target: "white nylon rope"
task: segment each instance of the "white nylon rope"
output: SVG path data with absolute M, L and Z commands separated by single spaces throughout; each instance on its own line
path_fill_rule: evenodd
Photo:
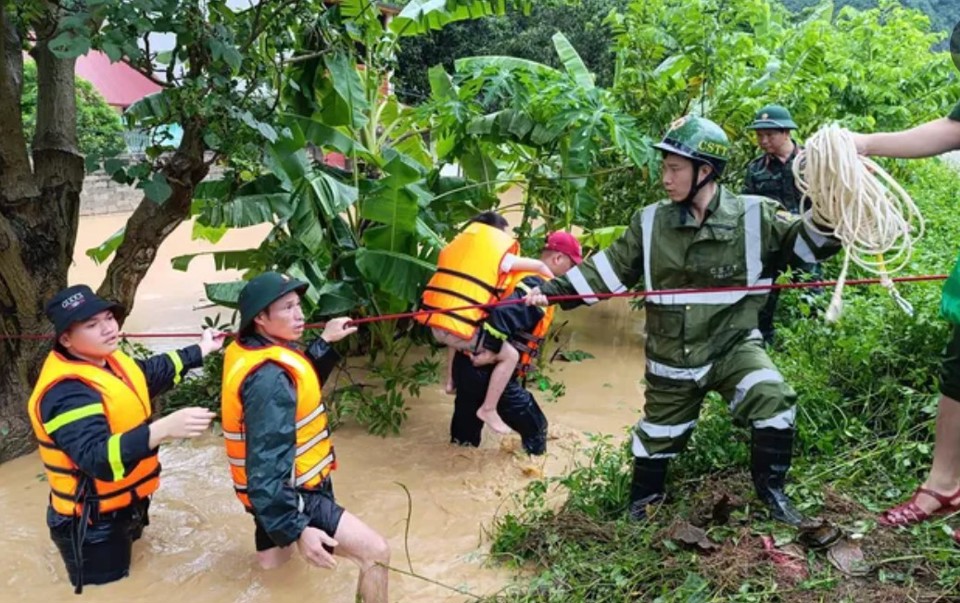
M 845 251 L 842 270 L 826 315 L 828 322 L 836 321 L 842 312 L 842 291 L 851 260 L 867 272 L 879 275 L 883 284 L 905 312 L 912 315 L 912 307 L 896 291 L 889 275 L 903 269 L 911 257 L 914 243 L 922 237 L 924 229 L 923 218 L 909 194 L 883 169 L 869 158 L 858 155 L 851 132 L 836 125 L 830 125 L 821 129 L 808 139 L 804 149 L 799 152 L 793 164 L 797 188 L 812 201 L 812 211 L 804 215 L 805 224 L 813 231 L 840 239 Z M 817 225 L 823 226 L 828 232 L 821 231 Z

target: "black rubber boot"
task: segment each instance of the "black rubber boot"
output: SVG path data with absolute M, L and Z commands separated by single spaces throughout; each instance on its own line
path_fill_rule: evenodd
M 805 518 L 794 508 L 784 491 L 786 476 L 791 464 L 794 429 L 782 430 L 767 428 L 760 429 L 754 428 L 752 434 L 752 465 L 751 470 L 756 492 L 761 501 L 769 508 L 773 519 L 797 527 Z
M 635 457 L 628 512 L 630 521 L 642 521 L 646 519 L 648 506 L 657 504 L 663 501 L 665 497 L 665 485 L 667 469 L 669 459 L 652 459 Z

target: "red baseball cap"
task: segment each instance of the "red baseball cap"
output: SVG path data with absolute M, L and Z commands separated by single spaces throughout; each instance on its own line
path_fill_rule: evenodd
M 571 234 L 563 231 L 557 231 L 548 235 L 546 242 L 545 249 L 563 253 L 570 257 L 575 265 L 579 265 L 583 261 L 581 245 L 578 240 Z

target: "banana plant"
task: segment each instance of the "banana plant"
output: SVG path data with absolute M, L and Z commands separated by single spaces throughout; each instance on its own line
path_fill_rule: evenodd
M 389 21 L 377 3 L 361 0 L 341 0 L 301 30 L 297 52 L 288 59 L 278 107 L 277 138 L 267 146 L 258 164 L 200 187 L 192 205 L 198 235 L 216 237 L 225 229 L 270 222 L 272 230 L 255 248 L 212 252 L 217 267 L 243 269 L 247 276 L 276 268 L 311 283 L 306 306 L 313 320 L 335 315 L 378 316 L 411 310 L 434 269 L 436 256 L 452 229 L 449 223 L 463 214 L 494 206 L 497 197 L 474 188 L 470 182 L 441 175 L 425 142 L 426 127 L 417 111 L 400 105 L 389 88 L 388 75 L 394 62 L 398 40 L 403 36 L 416 35 L 452 22 L 529 6 L 529 1 L 459 1 L 413 0 Z M 404 369 L 412 338 L 397 336 L 411 329 L 411 321 L 387 320 L 368 324 L 370 355 L 383 392 L 363 407 L 369 428 L 381 432 L 398 428 L 406 413 L 400 389 L 416 396 L 422 380 Z M 208 297 L 217 303 L 232 304 L 244 282 L 206 284 Z M 174 258 L 174 267 L 185 269 L 198 253 Z
M 439 160 L 458 164 L 469 178 L 486 183 L 491 189 L 520 183 L 525 189 L 519 233 L 524 239 L 535 243 L 543 229 L 578 225 L 589 229 L 600 226 L 592 221 L 600 202 L 596 186 L 604 171 L 601 167 L 613 164 L 613 170 L 628 166 L 650 169 L 655 158 L 646 138 L 641 134 L 634 119 L 623 111 L 611 93 L 595 85 L 594 78 L 565 36 L 558 32 L 552 39 L 563 69 L 515 57 L 489 56 L 465 58 L 455 62 L 455 73 L 450 77 L 438 66 L 431 73 L 432 100 L 422 111 L 432 116 L 436 141 L 433 149 Z M 537 219 L 542 223 L 536 230 L 532 226 Z

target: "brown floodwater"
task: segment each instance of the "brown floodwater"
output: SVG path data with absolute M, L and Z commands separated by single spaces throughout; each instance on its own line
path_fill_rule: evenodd
M 492 522 L 510 506 L 511 495 L 541 475 L 562 475 L 592 432 L 624 437 L 624 429 L 635 421 L 642 400 L 642 316 L 619 299 L 591 308 L 558 314 L 557 323 L 570 320 L 560 333 L 570 348 L 587 351 L 596 357 L 579 363 L 554 362 L 551 376 L 565 382 L 566 394 L 555 403 L 538 396 L 551 424 L 547 456 L 534 460 L 522 453 L 517 436 L 498 436 L 487 431 L 480 449 L 453 447 L 447 443 L 452 401 L 437 385 L 425 388 L 420 398 L 408 400 L 409 418 L 399 436 L 380 438 L 349 422 L 334 433 L 340 465 L 333 478 L 339 502 L 389 538 L 393 566 L 475 595 L 490 594 L 508 585 L 512 573 L 487 562 Z M 352 601 L 358 571 L 346 560 L 334 572 L 309 567 L 296 555 L 288 565 L 266 573 L 254 565 L 253 524 L 233 495 L 222 441 L 213 434 L 193 441 L 175 443 L 162 448 L 163 478 L 151 508 L 151 524 L 135 545 L 131 577 L 109 585 L 85 588 L 84 597 L 103 603 L 169 603 L 170 596 L 211 603 L 255 602 Z M 46 601 L 73 595 L 60 557 L 48 536 L 44 518 L 48 492 L 36 454 L 0 465 L 0 515 L 3 519 L 4 546 L 0 552 L 0 580 L 4 601 Z M 236 278 L 236 273 L 216 273 L 210 258 L 198 258 L 187 273 L 169 267 L 169 257 L 214 248 L 210 244 L 191 240 L 189 225 L 171 235 L 139 290 L 137 302 L 124 328 L 131 331 L 196 331 L 204 316 L 216 314 L 217 309 L 203 309 L 203 282 Z M 86 282 L 96 287 L 103 272 L 82 253 L 122 226 L 125 216 L 82 217 L 71 283 Z M 465 601 L 470 597 L 420 579 L 395 572 L 391 574 L 390 601 Z M 228 249 L 256 246 L 265 230 L 255 228 L 230 232 L 215 248 Z M 191 343 L 187 341 L 144 341 L 159 350 Z M 400 484 L 409 489 L 412 505 L 407 539 L 408 499 Z

